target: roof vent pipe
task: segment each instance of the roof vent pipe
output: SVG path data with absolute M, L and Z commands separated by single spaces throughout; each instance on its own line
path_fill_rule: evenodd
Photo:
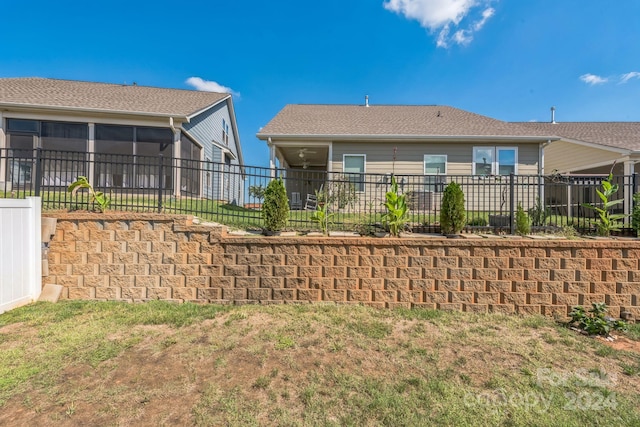
M 365 107 L 369 107 L 369 96 L 367 95 L 365 95 Z
M 555 110 L 556 110 L 555 106 L 552 106 L 551 109 L 551 122 L 552 124 L 556 124 L 555 117 Z

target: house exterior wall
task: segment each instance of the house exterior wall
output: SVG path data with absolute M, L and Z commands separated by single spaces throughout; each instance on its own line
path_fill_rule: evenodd
M 604 162 L 611 162 L 622 157 L 622 154 L 603 149 L 596 148 L 563 141 L 558 141 L 552 143 L 544 149 L 545 163 L 545 173 L 548 174 L 557 171 L 561 173 L 574 172 L 580 172 L 592 167 L 594 165 L 600 165 Z
M 213 170 L 210 187 L 205 185 L 203 190 L 205 197 L 218 200 L 224 200 L 231 203 L 242 204 L 244 199 L 244 193 L 243 182 L 240 168 L 237 137 L 233 130 L 232 120 L 228 103 L 224 102 L 219 104 L 192 118 L 190 122 L 183 125 L 184 130 L 190 135 L 197 139 L 199 143 L 203 145 L 203 160 L 209 159 L 213 164 L 208 166 Z M 223 148 L 229 150 L 235 158 L 230 160 L 230 164 L 225 165 Z M 229 125 L 228 144 L 223 139 L 223 121 Z M 214 173 L 222 171 L 229 173 L 224 174 Z M 202 180 L 206 184 L 207 180 L 206 175 Z
M 424 173 L 423 163 L 425 154 L 447 154 L 447 175 L 472 175 L 473 147 L 518 147 L 518 175 L 533 175 L 538 174 L 539 151 L 539 144 L 493 143 L 480 142 L 474 143 L 463 142 L 427 143 L 357 142 L 345 142 L 333 141 L 332 167 L 334 172 L 341 172 L 343 168 L 343 154 L 366 154 L 366 173 L 390 173 L 394 168 L 394 147 L 396 148 L 395 173 L 420 175 Z

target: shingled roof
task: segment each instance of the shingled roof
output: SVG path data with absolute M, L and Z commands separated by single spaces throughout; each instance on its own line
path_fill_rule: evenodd
M 444 137 L 532 137 L 540 139 L 547 138 L 546 134 L 535 129 L 531 129 L 512 123 L 502 121 L 447 106 L 377 105 L 373 106 L 351 105 L 305 105 L 291 104 L 285 106 L 258 134 L 259 139 L 282 136 L 368 136 L 372 137 L 389 136 Z
M 230 96 L 225 93 L 219 93 L 129 85 L 62 80 L 43 78 L 0 78 L 0 106 L 83 110 L 110 113 L 123 113 L 180 117 L 190 117 Z
M 528 122 L 526 123 L 516 123 L 533 131 L 552 134 L 560 136 L 564 139 L 575 140 L 586 142 L 609 147 L 633 151 L 640 151 L 640 122 L 564 122 L 552 123 Z

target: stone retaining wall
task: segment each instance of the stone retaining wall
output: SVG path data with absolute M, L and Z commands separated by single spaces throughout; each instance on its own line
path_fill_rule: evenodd
M 635 319 L 640 318 L 640 240 L 598 240 L 468 239 L 293 237 L 230 236 L 220 227 L 192 224 L 190 217 L 150 214 L 100 214 L 46 213 L 58 219 L 57 231 L 50 245 L 49 274 L 43 282 L 64 285 L 63 298 L 140 301 L 155 299 L 201 302 L 247 304 L 328 302 L 365 304 L 377 307 L 423 307 L 476 312 L 533 313 L 564 317 L 574 305 L 589 305 L 593 302 L 606 302 L 613 317 L 629 311 Z

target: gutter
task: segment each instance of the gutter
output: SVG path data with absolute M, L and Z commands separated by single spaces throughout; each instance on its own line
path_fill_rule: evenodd
M 385 135 L 349 134 L 343 135 L 337 134 L 333 135 L 321 134 L 265 134 L 257 133 L 257 138 L 261 140 L 273 139 L 286 140 L 296 140 L 305 139 L 334 141 L 339 140 L 351 141 L 356 140 L 364 141 L 368 140 L 381 141 L 399 140 L 408 141 L 412 140 L 429 141 L 505 141 L 512 142 L 516 141 L 527 142 L 548 142 L 560 140 L 560 137 L 552 136 L 517 136 L 487 135 L 408 135 L 404 134 L 396 135 Z

